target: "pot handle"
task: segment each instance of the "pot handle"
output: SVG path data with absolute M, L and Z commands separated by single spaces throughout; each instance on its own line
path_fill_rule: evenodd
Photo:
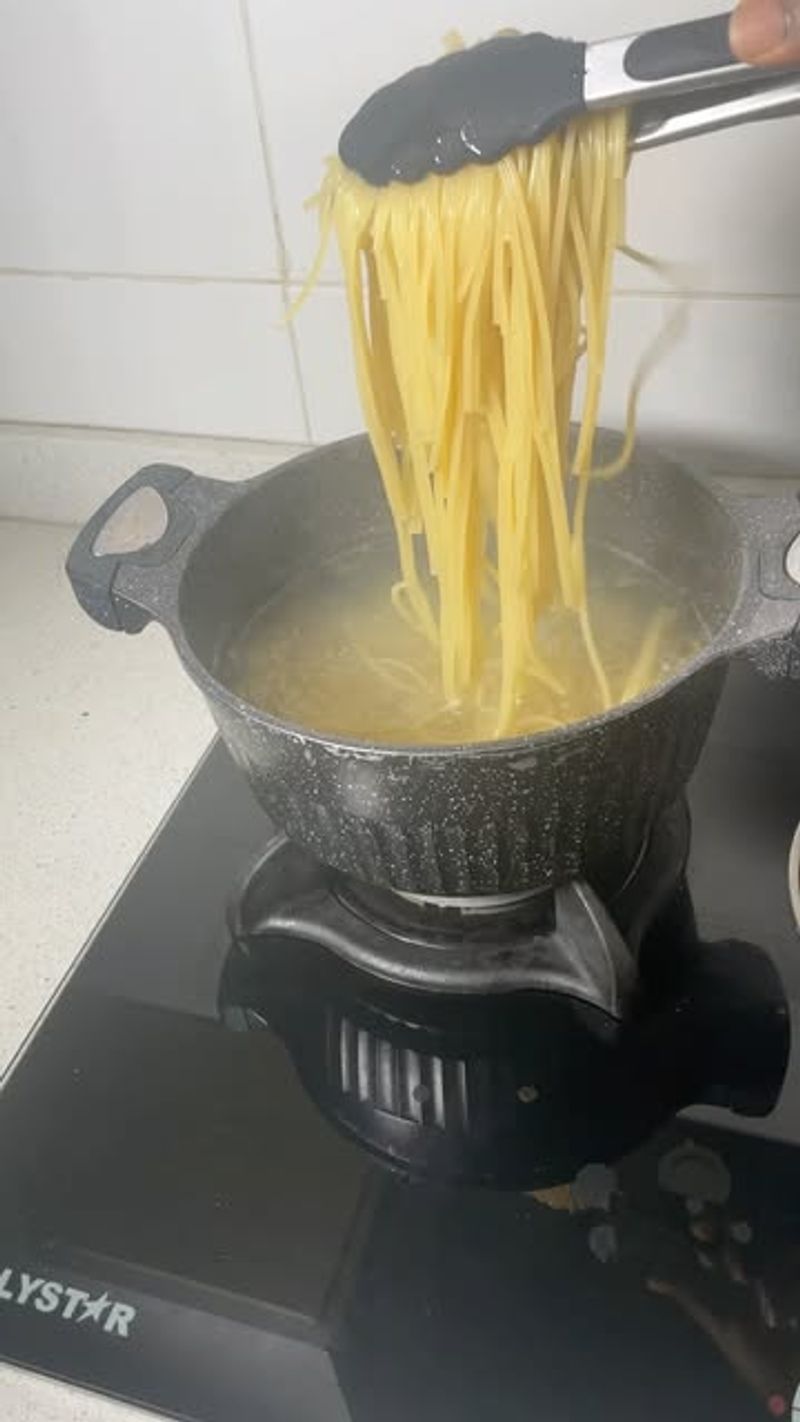
M 774 498 L 764 498 L 757 524 L 760 532 L 758 581 L 760 594 L 773 601 L 800 604 L 800 489 L 792 493 Z M 800 617 L 800 605 L 797 610 Z
M 792 495 L 765 501 L 762 539 L 759 551 L 758 577 L 759 591 L 765 601 L 764 615 L 768 625 L 767 634 L 754 649 L 753 656 L 765 673 L 800 680 L 800 489 Z
M 66 571 L 76 597 L 85 612 L 103 627 L 138 634 L 154 618 L 164 621 L 185 560 L 176 557 L 189 543 L 193 546 L 217 517 L 240 493 L 243 485 L 199 477 L 183 467 L 155 463 L 140 470 L 121 485 L 90 518 L 76 538 L 66 559 Z M 159 495 L 163 525 L 153 537 L 145 532 L 131 548 L 102 550 L 103 534 L 110 534 L 113 516 L 144 489 Z
M 764 659 L 764 668 L 783 676 L 800 677 L 800 489 L 789 494 L 747 496 L 726 492 L 721 498 L 737 522 L 752 553 L 752 584 L 755 602 L 752 618 L 749 624 L 740 628 L 737 640 L 744 651 L 748 649 L 757 661 Z M 769 645 L 780 642 L 780 648 Z

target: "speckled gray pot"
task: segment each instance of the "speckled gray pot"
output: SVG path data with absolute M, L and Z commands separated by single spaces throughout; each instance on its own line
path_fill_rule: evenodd
M 596 486 L 590 503 L 589 540 L 643 561 L 688 591 L 709 632 L 708 644 L 674 679 L 621 709 L 560 731 L 496 744 L 430 748 L 384 748 L 314 734 L 260 712 L 233 694 L 215 674 L 231 636 L 263 601 L 301 568 L 348 546 L 390 537 L 390 525 L 368 443 L 361 437 L 316 451 L 240 485 L 210 480 L 164 465 L 140 471 L 96 514 L 76 540 L 66 565 L 78 599 L 97 622 L 133 633 L 155 618 L 168 629 L 186 670 L 204 694 L 230 751 L 274 821 L 326 863 L 366 880 L 425 895 L 501 894 L 586 876 L 599 887 L 611 885 L 630 869 L 654 819 L 677 797 L 695 766 L 712 720 L 730 655 L 748 648 L 765 655 L 773 672 L 788 673 L 796 655 L 800 589 L 786 571 L 786 554 L 800 528 L 800 505 L 794 496 L 747 500 L 711 492 L 692 476 L 652 455 L 641 455 L 626 477 Z M 93 552 L 113 513 L 143 486 L 158 490 L 168 509 L 167 529 L 152 545 L 123 553 Z

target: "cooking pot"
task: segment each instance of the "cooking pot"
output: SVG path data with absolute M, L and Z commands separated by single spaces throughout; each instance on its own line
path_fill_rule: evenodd
M 625 476 L 597 484 L 590 499 L 587 532 L 590 548 L 607 549 L 653 570 L 687 595 L 707 632 L 705 644 L 673 677 L 626 705 L 562 729 L 500 742 L 429 747 L 373 746 L 288 723 L 247 703 L 219 679 L 227 646 L 257 609 L 290 579 L 345 550 L 393 540 L 393 530 L 368 440 L 359 436 L 303 455 L 249 481 L 233 483 L 198 477 L 185 469 L 157 464 L 136 474 L 102 506 L 80 533 L 68 557 L 67 572 L 83 609 L 105 627 L 134 633 L 154 619 L 165 626 L 189 675 L 203 693 L 226 744 L 273 821 L 327 865 L 367 881 L 417 895 L 443 897 L 510 894 L 584 877 L 603 893 L 632 871 L 655 819 L 679 796 L 703 748 L 732 654 L 753 650 L 774 674 L 796 674 L 800 666 L 800 586 L 789 574 L 788 553 L 800 531 L 798 495 L 745 499 L 709 486 L 652 452 L 639 453 Z M 112 515 L 143 487 L 157 492 L 166 508 L 163 532 L 151 543 L 126 552 L 102 550 Z

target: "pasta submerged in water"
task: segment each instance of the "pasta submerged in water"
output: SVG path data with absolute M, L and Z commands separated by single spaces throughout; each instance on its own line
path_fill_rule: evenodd
M 478 694 L 488 658 L 500 658 L 495 734 L 513 733 L 517 708 L 531 678 L 551 684 L 553 675 L 537 645 L 537 625 L 544 611 L 558 605 L 577 615 L 602 710 L 615 699 L 594 642 L 588 608 L 584 527 L 606 347 L 614 254 L 623 241 L 628 118 L 621 110 L 580 120 L 534 147 L 516 150 L 495 165 L 475 165 L 448 176 L 430 176 L 418 184 L 374 189 L 334 160 L 320 194 L 323 239 L 334 230 L 344 266 L 360 399 L 395 524 L 402 576 L 392 593 L 398 611 L 439 649 L 443 698 L 453 704 Z M 569 446 L 578 361 L 585 354 L 587 366 L 576 449 Z M 573 469 L 579 481 L 571 508 L 567 475 Z M 630 430 L 619 466 L 630 454 Z M 421 571 L 423 557 L 436 591 Z
M 376 189 L 333 160 L 317 200 L 321 219 L 320 257 L 303 295 L 313 287 L 329 237 L 335 233 L 343 262 L 360 400 L 394 523 L 400 576 L 390 595 L 384 563 L 322 570 L 263 610 L 232 649 L 231 674 L 242 694 L 274 713 L 324 732 L 392 743 L 480 740 L 552 729 L 638 695 L 692 650 L 691 614 L 651 576 L 610 560 L 587 569 L 586 514 L 591 478 L 623 469 L 633 448 L 636 396 L 650 356 L 633 383 L 626 436 L 613 467 L 593 469 L 615 254 L 623 242 L 628 121 L 623 111 L 583 118 L 532 148 L 516 150 L 498 163 Z M 570 430 L 577 403 L 577 440 Z

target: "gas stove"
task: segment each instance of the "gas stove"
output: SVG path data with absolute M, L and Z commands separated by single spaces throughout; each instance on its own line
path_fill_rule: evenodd
M 274 833 L 219 743 L 201 763 L 3 1084 L 0 1110 L 0 1355 L 9 1361 L 194 1422 L 432 1419 L 727 1418 L 789 1417 L 800 1380 L 800 1060 L 791 1036 L 800 990 L 800 945 L 787 890 L 787 857 L 800 810 L 800 682 L 768 681 L 744 664 L 735 668 L 688 798 L 655 827 L 634 871 L 622 884 L 585 885 L 493 903 L 411 900 L 340 880 Z

